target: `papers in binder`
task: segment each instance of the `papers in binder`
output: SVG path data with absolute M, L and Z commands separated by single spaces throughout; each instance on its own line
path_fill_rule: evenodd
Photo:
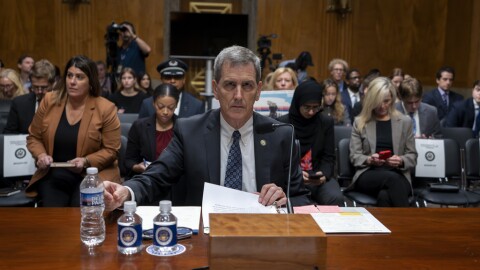
M 259 195 L 252 193 L 237 190 L 205 182 L 202 205 L 202 216 L 205 233 L 209 233 L 209 213 L 254 213 L 258 214 L 265 213 L 274 214 L 278 212 L 275 206 L 265 206 L 259 203 L 258 200 Z
M 339 213 L 311 213 L 311 215 L 320 227 L 325 233 L 391 233 L 391 231 L 387 228 L 369 212 L 365 208 L 359 207 L 341 207 Z
M 184 227 L 192 229 L 194 234 L 198 233 L 200 220 L 201 207 L 195 206 L 187 206 L 183 207 L 173 206 L 172 208 L 172 212 L 177 218 L 177 227 Z M 153 218 L 159 214 L 159 206 L 138 206 L 136 213 L 143 219 L 142 228 L 144 230 L 153 229 Z

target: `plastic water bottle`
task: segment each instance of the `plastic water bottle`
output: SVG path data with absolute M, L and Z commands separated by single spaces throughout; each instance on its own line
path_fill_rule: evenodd
M 124 204 L 124 214 L 119 218 L 117 222 L 118 226 L 118 243 L 117 248 L 120 253 L 129 255 L 137 253 L 142 250 L 142 218 L 136 214 L 136 201 L 126 201 Z
M 173 252 L 176 250 L 177 238 L 177 219 L 171 212 L 171 201 L 165 200 L 160 201 L 160 213 L 155 217 L 153 221 L 154 225 L 154 233 L 153 242 L 154 246 L 158 247 L 163 253 Z
M 94 167 L 89 167 L 87 170 L 87 174 L 80 185 L 80 197 L 81 217 L 80 234 L 81 240 L 86 246 L 91 247 L 99 245 L 103 243 L 105 239 L 105 222 L 103 216 L 103 212 L 105 207 L 104 202 L 104 184 L 98 176 L 98 169 Z

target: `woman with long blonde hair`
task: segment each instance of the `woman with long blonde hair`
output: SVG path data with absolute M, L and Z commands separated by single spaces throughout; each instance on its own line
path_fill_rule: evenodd
M 348 188 L 364 193 L 376 198 L 379 206 L 409 207 L 408 197 L 412 193 L 410 172 L 416 165 L 417 153 L 415 147 L 414 137 L 412 132 L 413 126 L 410 118 L 400 113 L 395 109 L 394 102 L 396 98 L 396 89 L 389 78 L 383 77 L 378 77 L 369 84 L 368 93 L 365 97 L 361 114 L 355 119 L 350 142 L 350 159 L 356 170 L 352 183 Z

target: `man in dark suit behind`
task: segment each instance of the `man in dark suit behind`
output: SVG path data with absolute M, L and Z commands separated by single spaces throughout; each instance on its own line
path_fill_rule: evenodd
M 171 58 L 157 66 L 157 70 L 160 74 L 162 83 L 168 83 L 174 85 L 180 92 L 179 105 L 175 111 L 175 114 L 180 118 L 187 117 L 202 113 L 206 110 L 203 102 L 199 100 L 189 93 L 184 89 L 186 80 L 185 76 L 188 69 L 188 65 L 179 59 Z M 149 117 L 155 115 L 155 110 L 153 106 L 153 98 L 149 97 L 143 101 L 139 112 L 139 118 Z
M 422 102 L 422 96 L 423 90 L 422 86 L 418 80 L 414 78 L 405 78 L 399 86 L 400 101 L 395 104 L 397 110 L 411 118 L 413 123 L 413 130 L 415 138 L 437 138 L 442 137 L 440 123 L 437 114 L 437 109 L 430 105 Z
M 184 174 L 187 181 L 186 190 L 187 205 L 201 205 L 202 201 L 204 181 L 226 186 L 234 179 L 229 177 L 230 148 L 240 148 L 241 156 L 240 175 L 239 189 L 249 192 L 259 192 L 259 203 L 270 205 L 276 202 L 281 205 L 287 203 L 286 192 L 289 167 L 291 133 L 289 129 L 278 129 L 274 132 L 268 133 L 257 132 L 256 127 L 280 122 L 253 112 L 253 104 L 259 97 L 262 85 L 259 58 L 249 49 L 238 46 L 232 46 L 221 51 L 214 62 L 214 71 L 213 90 L 215 98 L 219 100 L 220 108 L 208 112 L 204 114 L 178 120 L 175 126 L 173 139 L 157 161 L 151 164 L 145 172 L 125 182 L 123 186 L 105 180 L 105 201 L 107 210 L 111 210 L 123 205 L 124 201 L 133 199 L 142 204 L 157 200 L 160 193 L 174 183 Z M 291 176 L 290 190 L 293 204 L 300 205 L 309 204 L 308 193 L 303 184 L 298 155 L 294 155 Z M 234 136 L 240 134 L 240 139 Z
M 475 80 L 472 91 L 472 96 L 462 101 L 456 102 L 449 113 L 446 118 L 446 127 L 466 127 L 471 128 L 474 133 L 474 136 L 477 137 L 478 133 L 474 131 L 480 129 L 480 128 L 475 126 L 480 125 L 476 120 L 480 109 L 480 80 Z
M 455 75 L 455 71 L 452 67 L 444 66 L 439 69 L 436 74 L 436 80 L 438 87 L 424 94 L 423 98 L 423 102 L 431 105 L 437 108 L 437 113 L 438 117 L 443 127 L 446 120 L 445 118 L 455 102 L 463 100 L 463 96 L 450 90 L 452 86 L 454 79 Z
M 55 67 L 48 60 L 42 59 L 34 64 L 30 77 L 31 86 L 30 88 L 31 92 L 25 95 L 19 96 L 13 99 L 9 113 L 8 120 L 3 132 L 5 134 L 29 134 L 28 130 L 39 104 L 46 92 L 51 91 L 55 82 Z

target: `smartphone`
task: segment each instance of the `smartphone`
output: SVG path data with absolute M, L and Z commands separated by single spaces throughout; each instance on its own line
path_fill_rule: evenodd
M 309 172 L 309 179 L 316 180 L 320 179 L 323 175 L 322 174 L 318 174 L 317 176 L 316 172 Z
M 379 159 L 385 160 L 391 157 L 392 156 L 392 152 L 389 150 L 386 150 L 378 152 L 379 156 Z

